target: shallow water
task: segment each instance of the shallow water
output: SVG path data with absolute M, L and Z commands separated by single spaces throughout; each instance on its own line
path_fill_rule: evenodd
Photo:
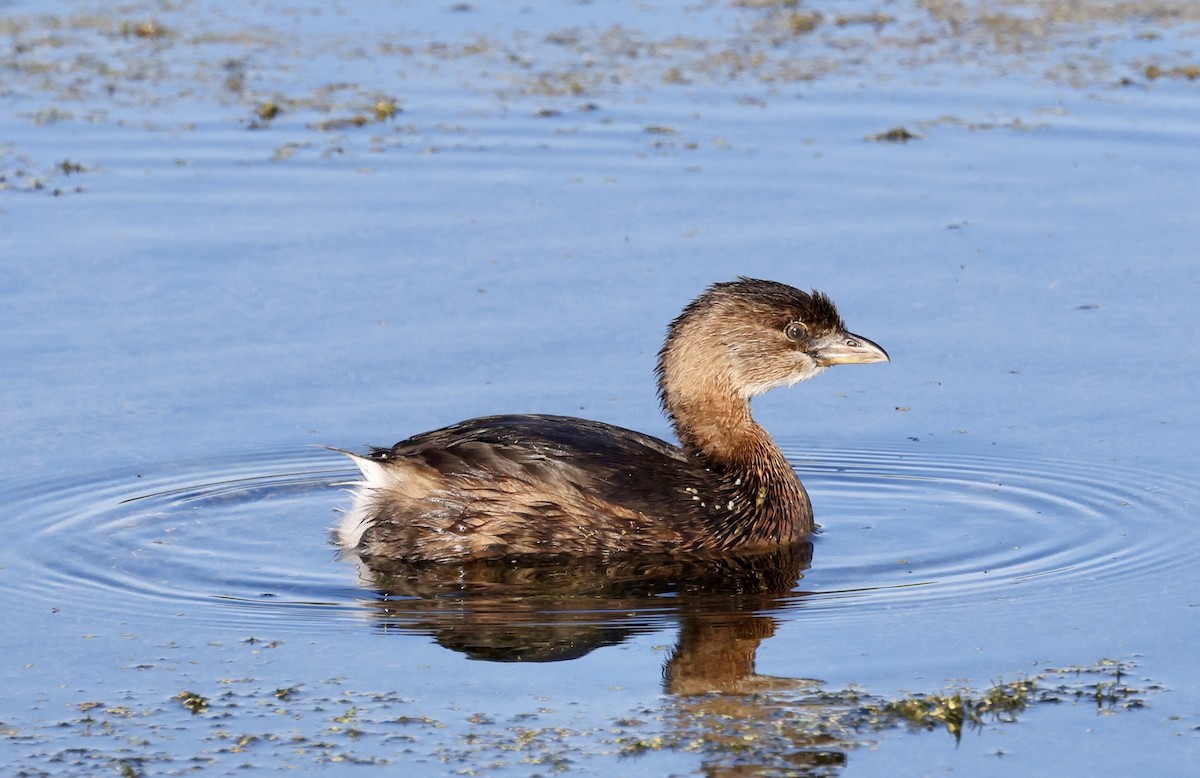
M 285 769 L 352 771 L 359 762 L 412 764 L 421 772 L 713 774 L 1183 773 L 1200 769 L 1195 457 L 1200 149 L 1196 10 L 1188 3 L 842 3 L 569 4 L 251 4 L 234 17 L 217 4 L 0 4 L 0 31 L 9 42 L 0 85 L 0 306 L 5 473 L 0 489 L 0 585 L 7 607 L 0 761 L 25 774 L 165 774 Z M 885 345 L 892 364 L 843 368 L 755 403 L 810 490 L 823 531 L 794 554 L 683 565 L 372 572 L 338 556 L 329 539 L 354 468 L 319 445 L 359 448 L 487 412 L 575 413 L 667 436 L 653 401 L 652 364 L 665 323 L 706 284 L 745 273 L 829 291 L 852 329 Z M 915 701 L 948 692 L 967 699 L 964 721 L 913 715 Z M 900 144 L 865 140 L 900 126 L 919 137 Z

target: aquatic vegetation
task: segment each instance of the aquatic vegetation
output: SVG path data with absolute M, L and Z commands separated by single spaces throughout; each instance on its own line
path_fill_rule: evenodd
M 561 773 L 583 759 L 634 759 L 660 750 L 699 756 L 707 766 L 729 769 L 787 770 L 800 775 L 836 775 L 858 748 L 874 744 L 889 731 L 930 732 L 945 730 L 956 742 L 968 728 L 985 736 L 989 727 L 1015 725 L 1026 711 L 1043 705 L 1075 705 L 1083 716 L 1094 705 L 1112 714 L 1146 707 L 1148 695 L 1162 691 L 1158 684 L 1132 681 L 1133 663 L 1107 658 L 1096 663 L 1041 671 L 1018 681 L 997 683 L 978 692 L 966 687 L 888 699 L 858 688 L 826 689 L 812 680 L 775 679 L 769 687 L 754 692 L 668 695 L 659 706 L 642 708 L 599 725 L 567 726 L 542 706 L 502 718 L 463 711 L 453 720 L 423 715 L 420 704 L 392 693 L 347 689 L 339 678 L 306 687 L 260 688 L 254 678 L 217 682 L 208 696 L 188 690 L 177 695 L 178 709 L 147 704 L 117 705 L 91 700 L 76 705 L 81 716 L 35 726 L 9 725 L 0 735 L 13 744 L 76 769 L 111 769 L 131 776 L 189 764 L 246 768 L 284 765 L 294 768 L 340 763 L 383 764 L 422 762 L 456 769 L 532 765 Z M 220 726 L 198 730 L 194 753 L 166 751 L 157 745 L 180 725 L 177 710 Z M 69 736 L 82 727 L 89 735 L 86 748 Z
M 893 70 L 968 63 L 999 71 L 1026 70 L 1078 87 L 1118 87 L 1168 80 L 1200 80 L 1200 67 L 1169 49 L 1162 32 L 1200 23 L 1200 5 L 1172 0 L 1064 4 L 1050 0 L 1010 0 L 1003 4 L 941 0 L 921 0 L 908 9 L 862 2 L 835 3 L 816 12 L 792 0 L 746 0 L 729 4 L 731 19 L 723 31 L 707 35 L 647 32 L 630 23 L 543 31 L 536 46 L 524 35 L 485 34 L 452 41 L 384 30 L 366 38 L 316 37 L 236 24 L 204 7 L 186 2 L 177 8 L 125 6 L 119 19 L 100 13 L 41 13 L 0 19 L 0 32 L 12 42 L 0 62 L 6 73 L 5 92 L 26 96 L 29 120 L 41 125 L 75 121 L 116 121 L 170 107 L 175 112 L 202 114 L 231 105 L 238 109 L 224 119 L 259 130 L 272 129 L 283 112 L 298 117 L 297 127 L 322 135 L 389 122 L 400 112 L 401 73 L 453 74 L 465 94 L 490 95 L 497 112 L 534 98 L 556 101 L 634 93 L 657 87 L 674 89 L 733 82 L 779 87 L 844 73 L 872 79 Z M 320 68 L 362 60 L 374 62 L 370 78 L 331 82 Z M 314 154 L 345 153 L 342 139 L 330 137 Z M 869 139 L 902 143 L 917 137 L 897 135 L 902 126 Z M 1142 41 L 1152 49 L 1133 58 L 1121 43 Z M 10 189 L 44 191 L 48 185 L 12 187 L 13 174 L 0 170 Z M 404 148 L 405 143 L 374 144 L 374 153 Z M 438 126 L 416 126 L 421 135 L 440 136 Z M 563 107 L 542 105 L 536 115 L 552 116 Z M 416 152 L 443 148 L 435 141 L 413 146 Z M 1005 127 L 1012 122 L 995 121 L 978 128 Z
M 849 759 L 851 753 L 888 730 L 902 729 L 913 732 L 946 731 L 957 743 L 965 730 L 985 731 L 989 726 L 1016 724 L 1026 710 L 1070 701 L 1085 706 L 1096 700 L 1103 711 L 1115 712 L 1146 707 L 1146 695 L 1163 690 L 1154 683 L 1134 684 L 1128 676 L 1133 667 L 1130 662 L 1106 659 L 1090 665 L 1046 670 L 1012 682 L 999 682 L 980 691 L 965 687 L 888 699 L 873 695 L 861 689 L 824 690 L 813 681 L 793 681 L 793 690 L 783 688 L 746 695 L 704 695 L 674 699 L 662 715 L 674 725 L 668 735 L 618 740 L 624 754 L 635 755 L 654 748 L 703 753 L 710 764 L 716 762 L 730 768 L 751 764 L 766 768 L 805 765 L 801 774 L 832 774 Z
M 916 728 L 932 729 L 942 726 L 957 739 L 961 737 L 964 726 L 979 728 L 989 721 L 1016 721 L 1016 715 L 1031 704 L 1032 695 L 1037 691 L 1036 681 L 1024 680 L 993 686 L 977 697 L 961 691 L 945 694 L 919 695 L 882 704 L 882 712 L 887 715 L 894 715 Z

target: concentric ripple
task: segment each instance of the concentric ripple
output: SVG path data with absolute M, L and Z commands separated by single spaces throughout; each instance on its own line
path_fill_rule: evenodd
M 1114 584 L 1188 563 L 1195 529 L 1188 516 L 1197 503 L 1195 487 L 1178 479 L 1083 463 L 1017 460 L 924 451 L 808 450 L 787 452 L 810 490 L 823 531 L 815 540 L 811 565 L 777 606 L 802 608 L 807 617 L 853 618 L 876 608 L 932 607 L 968 603 L 978 597 L 1056 597 L 1066 583 L 1086 581 L 1090 587 Z M 395 612 L 396 593 L 385 596 L 362 584 L 361 571 L 337 558 L 328 533 L 349 498 L 338 489 L 355 474 L 338 456 L 316 449 L 284 454 L 260 452 L 229 461 L 174 466 L 154 473 L 109 475 L 65 484 L 9 484 L 0 582 L 14 608 L 94 611 L 120 620 L 181 618 L 221 624 L 261 624 L 265 619 L 311 629 L 364 624 L 364 613 Z M 627 591 L 617 601 L 620 611 L 647 627 L 673 618 L 671 603 L 652 593 L 632 601 Z M 609 623 L 605 603 L 581 598 L 572 622 Z M 565 616 L 561 598 L 553 606 L 556 621 Z M 420 615 L 427 621 L 437 609 L 427 602 Z M 453 615 L 464 619 L 459 590 Z
M 1179 478 L 1109 466 L 1056 460 L 1022 460 L 920 451 L 897 452 L 830 450 L 787 453 L 811 491 L 822 531 L 815 548 L 813 566 L 798 587 L 813 594 L 804 600 L 804 607 L 867 610 L 873 605 L 896 607 L 909 603 L 968 602 L 979 597 L 1062 597 L 1071 584 L 1113 585 L 1189 563 L 1196 529 L 1188 518 L 1197 501 L 1195 487 Z

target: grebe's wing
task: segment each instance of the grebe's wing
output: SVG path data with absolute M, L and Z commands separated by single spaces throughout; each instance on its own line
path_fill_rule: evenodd
M 359 462 L 365 473 L 372 464 L 387 466 L 389 462 L 418 461 L 446 476 L 509 478 L 561 482 L 640 511 L 642 502 L 677 501 L 692 468 L 681 449 L 652 436 L 608 424 L 564 416 L 538 415 L 506 415 L 478 418 L 418 435 L 386 448 L 377 448 Z

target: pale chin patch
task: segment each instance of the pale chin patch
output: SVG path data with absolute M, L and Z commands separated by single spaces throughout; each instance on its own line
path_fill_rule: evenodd
M 742 390 L 743 397 L 749 399 L 765 393 L 773 389 L 781 387 L 789 387 L 820 375 L 827 370 L 829 366 L 818 366 L 814 365 L 802 372 L 796 372 L 780 380 L 759 382 L 745 385 Z

